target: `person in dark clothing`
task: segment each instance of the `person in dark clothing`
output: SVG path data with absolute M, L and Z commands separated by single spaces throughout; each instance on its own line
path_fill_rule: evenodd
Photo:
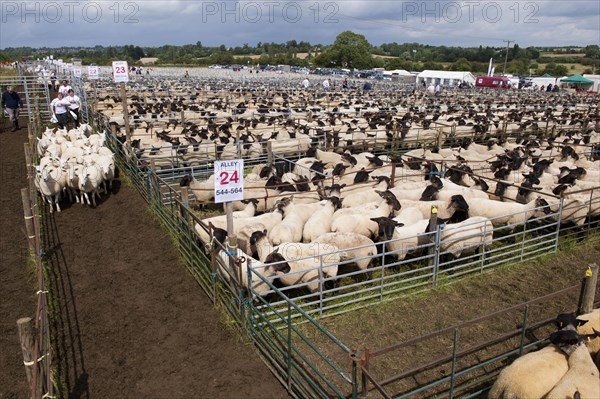
M 8 86 L 6 91 L 2 95 L 2 107 L 4 111 L 8 116 L 12 123 L 12 132 L 17 131 L 19 127 L 18 123 L 19 113 L 22 108 L 22 103 L 20 97 L 17 92 L 13 90 L 12 86 Z

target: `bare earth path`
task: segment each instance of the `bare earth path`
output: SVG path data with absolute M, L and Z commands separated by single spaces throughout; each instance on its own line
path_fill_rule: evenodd
M 175 249 L 159 225 L 146 211 L 146 205 L 134 189 L 117 183 L 112 193 L 95 209 L 75 204 L 48 218 L 47 228 L 43 233 L 51 248 L 46 255 L 56 282 L 51 290 L 58 299 L 54 305 L 58 309 L 55 362 L 61 372 L 63 390 L 58 397 L 86 398 L 288 398 L 287 393 L 258 357 L 253 348 L 243 343 L 225 325 L 201 289 L 178 261 Z M 19 133 L 1 133 L 0 140 L 3 185 L 0 220 L 2 236 L 0 340 L 0 398 L 27 398 L 27 386 L 16 334 L 16 319 L 34 312 L 34 280 L 26 269 L 26 243 L 21 233 L 22 217 L 19 189 L 25 186 L 23 144 L 26 134 L 24 129 Z M 14 180 L 14 186 L 5 184 Z

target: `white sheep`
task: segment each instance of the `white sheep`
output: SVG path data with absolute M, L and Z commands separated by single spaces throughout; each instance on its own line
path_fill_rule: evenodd
M 180 187 L 188 186 L 192 192 L 194 196 L 199 202 L 204 203 L 210 201 L 214 199 L 214 174 L 210 175 L 208 179 L 201 181 L 190 175 L 183 177 L 180 182 Z
M 278 276 L 279 281 L 286 286 L 297 286 L 301 285 L 305 286 L 313 293 L 319 291 L 320 283 L 322 281 L 324 285 L 331 282 L 335 288 L 338 269 L 338 264 L 341 258 L 338 248 L 332 245 L 317 243 L 302 244 L 300 243 L 285 243 L 277 248 L 265 258 L 264 263 L 269 265 L 269 270 Z
M 84 204 L 84 198 L 86 203 L 96 208 L 96 196 L 100 199 L 98 188 L 102 181 L 102 177 L 97 168 L 96 165 L 90 163 L 75 171 L 78 179 L 78 185 L 81 195 L 81 203 Z
M 44 198 L 50 205 L 51 214 L 56 206 L 57 212 L 61 211 L 59 203 L 63 189 L 66 185 L 66 175 L 63 174 L 62 168 L 51 165 L 46 165 L 43 169 L 36 165 L 36 171 L 34 181 L 35 186 Z
M 377 193 L 376 191 L 384 191 L 388 190 L 390 183 L 389 178 L 384 176 L 376 178 L 374 177 L 373 179 L 378 181 L 377 185 L 373 187 L 367 186 L 364 190 L 358 191 L 354 191 L 343 198 L 342 206 L 345 208 L 357 206 L 360 206 L 366 203 L 378 201 L 381 197 Z
M 530 352 L 520 357 L 501 371 L 499 375 L 488 394 L 488 399 L 531 398 L 543 398 L 568 371 L 568 365 L 567 356 L 559 349 L 553 345 L 549 345 L 538 351 Z
M 338 197 L 330 197 L 325 205 L 320 209 L 313 213 L 313 215 L 309 218 L 304 226 L 302 236 L 304 242 L 312 242 L 318 237 L 331 231 L 331 225 L 334 212 L 341 207 L 341 203 Z
M 592 334 L 595 330 L 600 332 L 600 309 L 595 309 L 591 311 L 591 312 L 577 316 L 577 321 L 588 321 L 584 323 L 580 323 L 577 329 L 578 334 Z M 589 351 L 592 356 L 596 356 L 600 351 L 600 338 L 586 341 L 586 345 Z
M 242 286 L 249 288 L 250 286 L 249 273 L 252 280 L 252 290 L 261 296 L 265 296 L 272 292 L 268 284 L 255 274 L 261 275 L 263 278 L 267 279 L 273 275 L 272 271 L 268 269 L 267 265 L 253 258 L 238 248 L 235 258 L 238 262 L 234 263 L 241 269 L 232 271 L 230 267 L 230 259 L 228 255 L 223 249 L 227 233 L 224 229 L 215 228 L 213 232 L 215 239 L 222 245 L 214 244 L 215 254 L 219 260 L 217 261 L 219 274 L 228 282 L 231 282 L 231 273 L 237 273 L 235 280 L 239 280 Z
M 490 219 L 494 226 L 509 226 L 513 229 L 520 225 L 525 224 L 527 220 L 534 218 L 538 218 L 550 213 L 547 201 L 541 198 L 537 198 L 525 204 L 509 202 L 503 202 L 486 199 L 476 198 L 471 198 L 468 202 L 470 216 L 482 216 Z
M 452 224 L 444 224 L 441 233 L 440 251 L 449 253 L 456 258 L 464 254 L 472 254 L 482 246 L 486 249 L 490 249 L 493 238 L 493 225 L 489 218 L 479 216 L 475 216 L 467 219 L 463 222 Z
M 598 339 L 600 333 L 588 335 L 580 335 L 572 330 L 562 330 L 551 334 L 550 341 L 568 355 L 568 370 L 546 396 L 549 399 L 575 398 L 578 392 L 580 399 L 593 399 L 600 398 L 600 373 L 584 343 L 584 339 Z
M 373 241 L 369 238 L 359 234 L 353 233 L 326 233 L 315 238 L 312 242 L 334 245 L 340 250 L 342 251 L 340 259 L 341 262 L 352 262 L 356 264 L 360 270 L 364 271 L 367 270 L 373 258 L 377 253 L 377 249 Z
M 347 215 L 334 219 L 331 228 L 332 232 L 354 232 L 368 237 L 373 235 L 377 232 L 378 224 L 371 219 L 381 217 L 387 217 L 395 211 L 400 210 L 400 204 L 394 195 L 389 191 L 377 193 L 384 199 L 377 208 L 373 210 L 365 209 L 357 214 Z M 353 209 L 359 209 L 361 207 L 356 207 Z

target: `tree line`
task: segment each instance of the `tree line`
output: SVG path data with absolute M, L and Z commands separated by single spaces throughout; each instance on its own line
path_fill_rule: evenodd
M 79 58 L 85 64 L 109 65 L 113 60 L 126 60 L 132 65 L 140 64 L 140 58 L 157 58 L 155 65 L 194 66 L 207 66 L 212 64 L 269 65 L 286 65 L 310 67 L 361 69 L 379 68 L 418 71 L 426 69 L 438 69 L 468 71 L 479 73 L 486 73 L 490 57 L 495 60 L 496 65 L 503 64 L 508 48 L 483 46 L 475 47 L 435 46 L 416 43 L 386 43 L 376 46 L 370 44 L 364 36 L 350 31 L 339 33 L 334 43 L 327 45 L 291 40 L 284 43 L 260 42 L 253 46 L 247 43 L 232 48 L 222 45 L 214 47 L 203 46 L 201 42 L 179 46 L 167 45 L 156 47 L 142 47 L 134 45 L 114 46 L 96 46 L 92 48 L 65 47 L 61 48 L 33 48 L 29 47 L 9 48 L 0 51 L 0 62 L 19 60 L 23 55 L 39 58 L 51 55 L 64 60 Z M 592 44 L 582 48 L 540 48 L 532 47 L 522 48 L 516 43 L 508 52 L 506 72 L 523 75 L 548 73 L 555 76 L 568 74 L 568 68 L 562 63 L 575 63 L 590 66 L 586 72 L 591 73 L 600 66 L 600 47 Z M 539 64 L 545 64 L 543 69 Z

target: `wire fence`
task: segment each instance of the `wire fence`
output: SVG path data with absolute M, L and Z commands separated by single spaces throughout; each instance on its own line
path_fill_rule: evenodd
M 40 199 L 34 183 L 35 175 L 34 165 L 38 163 L 39 159 L 35 150 L 37 137 L 41 132 L 40 114 L 32 113 L 30 117 L 29 132 L 29 140 L 24 146 L 26 162 L 28 187 L 21 191 L 23 203 L 30 255 L 35 265 L 37 280 L 37 300 L 34 324 L 32 331 L 33 337 L 33 346 L 29 348 L 22 343 L 24 362 L 28 375 L 31 388 L 30 397 L 35 399 L 48 398 L 54 397 L 54 387 L 52 379 L 52 358 L 53 350 L 51 346 L 49 311 L 48 303 L 49 287 L 50 282 L 46 278 L 46 266 L 44 260 L 44 243 L 41 238 L 40 230 L 45 217 L 44 212 L 46 207 L 39 203 Z
M 453 257 L 452 239 L 445 239 L 443 229 L 438 229 L 419 238 L 426 242 L 409 250 L 422 250 L 422 254 L 411 259 L 393 259 L 409 251 L 408 247 L 396 251 L 384 250 L 371 258 L 372 267 L 367 270 L 351 270 L 343 274 L 342 285 L 332 288 L 326 288 L 334 278 L 325 274 L 327 261 L 319 260 L 317 290 L 311 292 L 301 288 L 313 283 L 305 283 L 293 288 L 275 286 L 272 278 L 263 276 L 258 268 L 229 267 L 234 258 L 216 256 L 214 242 L 202 242 L 198 235 L 198 226 L 210 236 L 210 227 L 204 225 L 189 207 L 190 201 L 150 167 L 140 168 L 140 161 L 130 149 L 120 144 L 112 134 L 110 142 L 121 166 L 158 216 L 177 239 L 178 246 L 188 268 L 211 299 L 233 319 L 238 327 L 253 339 L 266 363 L 292 394 L 298 397 L 358 397 L 360 381 L 359 376 L 362 369 L 367 380 L 369 371 L 361 368 L 359 353 L 350 350 L 320 325 L 316 319 L 427 290 L 439 285 L 456 281 L 470 274 L 484 272 L 503 264 L 531 259 L 554 252 L 562 237 L 561 228 L 569 218 L 564 213 L 569 207 L 559 200 L 559 209 L 538 208 L 538 217 L 505 226 L 495 226 L 490 230 L 466 238 L 476 238 L 480 251 L 458 258 Z M 315 333 L 328 342 L 326 352 L 314 346 Z M 340 270 L 354 261 L 341 261 L 336 265 Z M 268 287 L 267 292 L 255 289 L 261 283 Z M 395 240 L 376 244 L 384 248 Z M 515 353 L 513 348 L 503 356 L 509 356 Z M 488 242 L 484 239 L 488 234 L 494 238 Z M 311 333 L 306 334 L 304 329 L 307 324 Z M 247 271 L 246 284 L 242 273 Z
M 553 321 L 557 316 L 548 310 L 549 305 L 574 310 L 585 286 L 585 278 L 582 283 L 523 303 L 421 336 L 381 348 L 373 349 L 365 348 L 356 358 L 361 383 L 360 390 L 362 397 L 378 398 L 447 397 L 476 398 L 485 395 L 502 368 L 519 356 L 547 345 L 547 338 L 555 329 Z M 446 353 L 432 357 L 428 347 L 444 342 L 449 349 Z M 487 336 L 480 336 L 480 331 L 488 331 Z M 399 366 L 392 369 L 387 366 L 391 363 Z

